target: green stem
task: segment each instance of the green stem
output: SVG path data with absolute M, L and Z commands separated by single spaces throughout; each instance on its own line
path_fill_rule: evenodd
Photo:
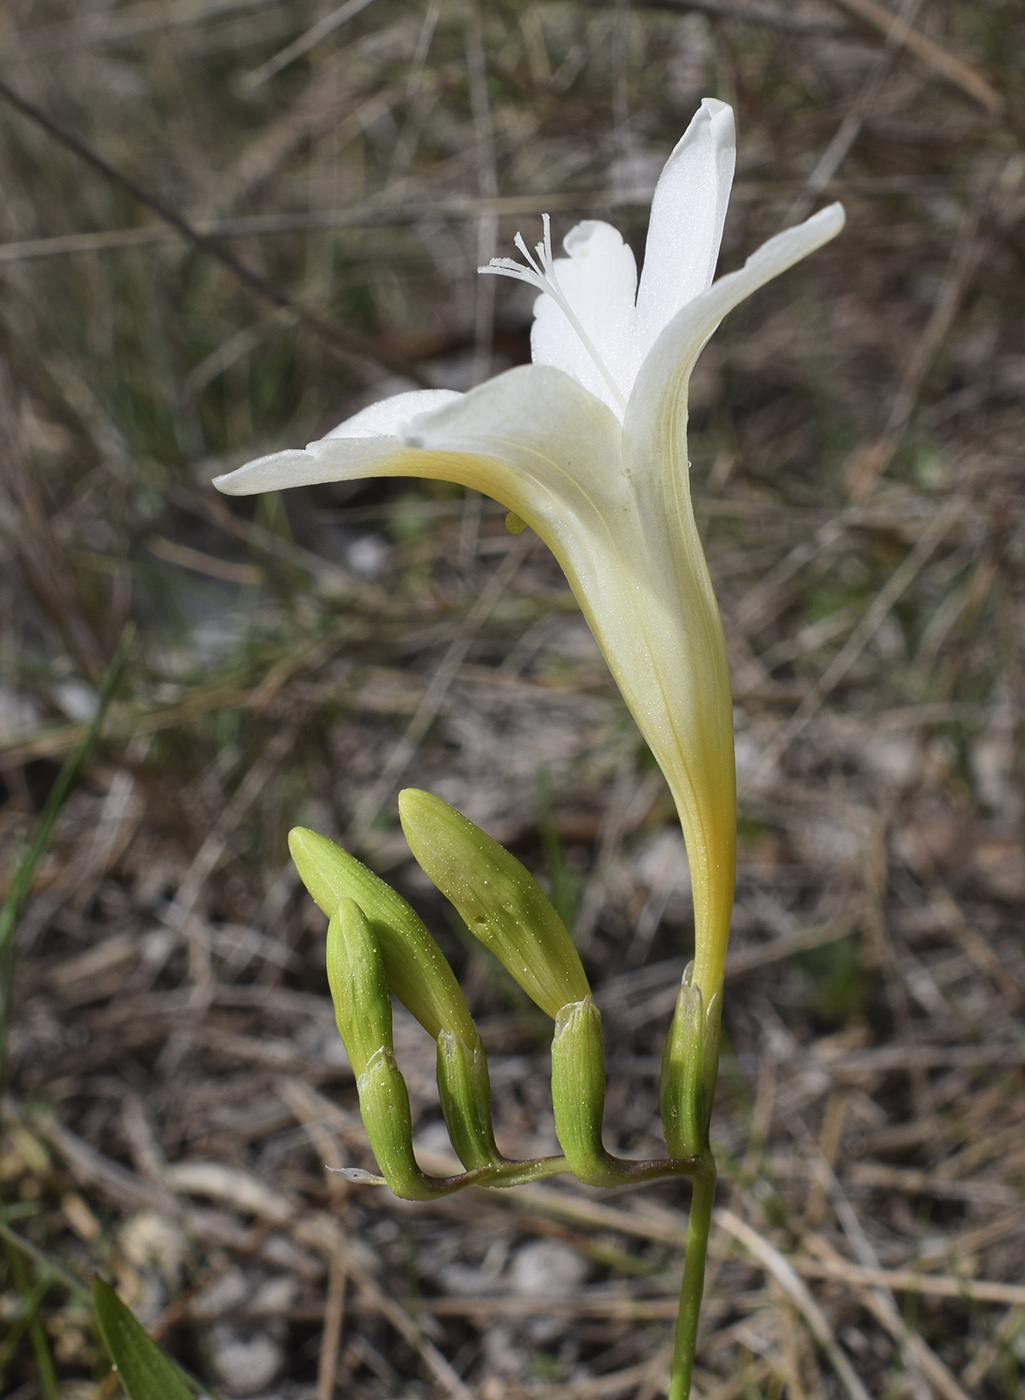
M 716 1167 L 710 1152 L 692 1174 L 692 1198 L 688 1222 L 687 1242 L 680 1301 L 675 1334 L 672 1370 L 668 1400 L 689 1400 L 711 1220 L 716 1188 Z
M 110 702 L 122 673 L 135 631 L 134 624 L 128 624 L 123 631 L 119 645 L 101 683 L 94 715 L 82 740 L 68 755 L 48 795 L 30 844 L 17 860 L 9 882 L 7 894 L 0 907 L 0 1084 L 4 1076 L 7 1034 L 9 1026 L 14 954 L 14 937 L 21 912 L 30 895 L 37 870 L 49 847 L 61 811 L 88 762 L 99 738 Z
M 27 1328 L 36 1362 L 40 1387 L 45 1400 L 59 1400 L 59 1385 L 46 1333 L 39 1316 L 39 1309 L 48 1287 L 49 1280 L 44 1276 L 35 1290 L 30 1287 L 23 1262 L 17 1250 L 5 1239 L 5 1246 L 16 1295 L 20 1295 L 21 1305 L 28 1314 Z

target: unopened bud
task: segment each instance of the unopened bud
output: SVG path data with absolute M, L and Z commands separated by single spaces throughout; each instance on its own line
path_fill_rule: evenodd
M 591 993 L 577 950 L 559 915 L 534 878 L 510 853 L 455 809 L 437 797 L 418 789 L 407 789 L 399 795 L 400 819 L 409 844 L 421 868 L 458 911 L 470 932 L 498 958 L 531 999 L 553 1019 L 567 1003 L 580 1002 Z
M 362 1120 L 382 1174 L 395 1195 L 408 1199 L 431 1200 L 452 1188 L 434 1182 L 420 1171 L 413 1152 L 411 1112 L 407 1088 L 394 1058 L 391 1002 L 382 959 L 373 930 L 359 906 L 351 899 L 344 899 L 330 922 L 327 939 L 327 969 L 338 1028 L 356 1078 Z
M 392 1051 L 392 1008 L 380 951 L 369 922 L 355 900 L 343 899 L 329 925 L 326 948 L 327 973 L 338 1029 L 357 1081 L 379 1050 Z
M 477 1032 L 460 987 L 437 942 L 407 902 L 352 855 L 323 836 L 307 829 L 297 828 L 290 833 L 289 844 L 293 860 L 308 891 L 330 920 L 343 899 L 351 898 L 360 906 L 374 933 L 384 964 L 388 986 L 435 1040 L 443 1030 L 458 1034 L 469 1044 L 477 1043 Z
M 437 1080 L 442 1108 L 456 1151 L 468 1171 L 500 1162 L 491 1124 L 489 1076 L 483 1046 L 460 987 L 438 944 L 406 901 L 346 851 L 316 833 L 299 828 L 290 834 L 290 847 L 299 873 L 319 906 L 331 915 L 345 896 L 355 899 L 367 920 L 382 962 L 387 986 L 435 1039 L 437 1047 Z

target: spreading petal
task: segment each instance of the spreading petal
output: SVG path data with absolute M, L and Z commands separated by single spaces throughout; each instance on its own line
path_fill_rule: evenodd
M 683 441 L 687 420 L 687 393 L 690 376 L 699 353 L 725 315 L 755 291 L 833 238 L 843 226 L 846 215 L 838 202 L 823 209 L 803 223 L 772 237 L 747 259 L 742 268 L 723 277 L 681 309 L 662 332 L 640 369 L 624 420 L 624 438 L 636 444 L 643 437 L 662 443 L 669 431 Z
M 687 304 L 710 286 L 715 271 L 735 166 L 735 127 L 732 109 L 726 103 L 706 98 L 664 167 L 654 193 L 637 302 L 637 339 L 640 358 L 647 354 L 665 325 Z
M 236 494 L 369 476 L 415 476 L 453 481 L 485 492 L 522 518 L 547 542 L 581 588 L 602 592 L 614 587 L 614 580 L 603 578 L 600 554 L 593 546 L 595 534 L 607 537 L 611 549 L 618 520 L 630 512 L 630 492 L 619 461 L 620 424 L 612 412 L 565 373 L 548 367 L 526 365 L 507 372 L 463 395 L 437 392 L 403 395 L 367 409 L 303 451 L 288 451 L 261 458 L 214 482 L 221 490 Z M 401 426 L 402 434 L 363 436 L 363 429 L 373 424 L 378 409 L 385 427 Z M 409 412 L 421 404 L 429 411 L 415 417 Z
M 214 479 L 213 484 L 225 494 L 242 495 L 326 482 L 342 479 L 336 464 L 344 457 L 347 479 L 378 474 L 380 462 L 403 450 L 401 434 L 415 418 L 460 398 L 460 394 L 447 390 L 426 390 L 401 393 L 371 405 L 336 427 L 325 438 L 311 444 L 304 450 L 288 450 L 258 458 L 231 472 Z M 324 444 L 344 441 L 343 451 L 326 451 Z
M 637 274 L 633 252 L 617 230 L 606 223 L 592 220 L 575 225 L 562 242 L 568 257 L 554 259 L 552 271 L 560 289 L 593 347 L 593 355 L 552 295 L 542 294 L 535 303 L 531 345 L 533 363 L 561 369 L 620 415 L 629 393 L 635 370 L 633 347 Z M 609 376 L 620 389 L 617 397 L 609 383 Z M 595 360 L 595 353 L 608 372 L 604 375 Z

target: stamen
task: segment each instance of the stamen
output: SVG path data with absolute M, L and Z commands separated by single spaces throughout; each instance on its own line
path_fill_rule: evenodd
M 510 258 L 493 258 L 488 265 L 477 268 L 481 274 L 504 275 L 534 286 L 540 291 L 550 296 L 560 308 L 606 383 L 620 409 L 625 412 L 626 401 L 619 387 L 584 328 L 559 284 L 555 270 L 551 239 L 550 216 L 543 214 L 543 240 L 536 245 L 532 255 L 519 231 L 515 236 L 514 243 L 524 260 L 526 266 Z

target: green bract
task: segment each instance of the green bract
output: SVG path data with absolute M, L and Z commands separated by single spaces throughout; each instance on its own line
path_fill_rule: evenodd
M 706 1007 L 700 989 L 692 983 L 693 967 L 691 962 L 683 975 L 673 1018 L 664 1048 L 660 1084 L 660 1103 L 665 1137 L 670 1156 L 682 1158 L 699 1155 L 707 1149 L 709 1124 L 718 1066 L 721 993 L 717 993 Z

